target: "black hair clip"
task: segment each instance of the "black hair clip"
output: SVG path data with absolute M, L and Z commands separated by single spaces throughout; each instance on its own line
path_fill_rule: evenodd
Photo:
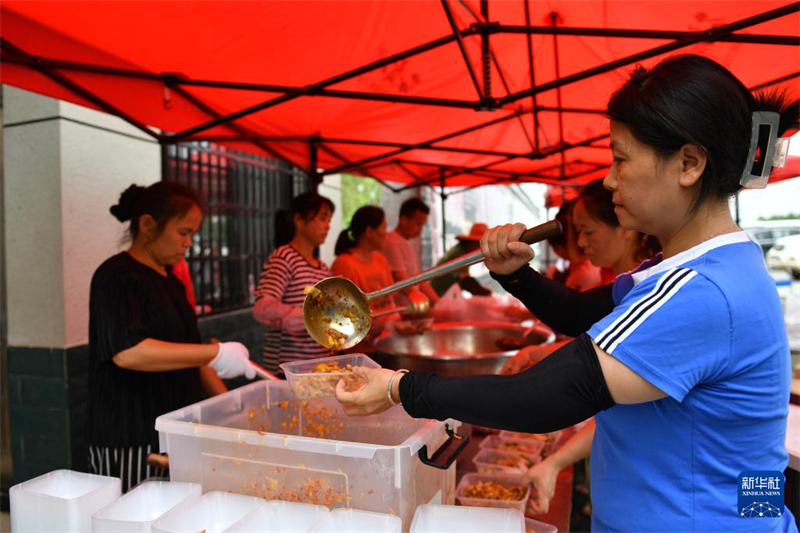
M 766 188 L 772 168 L 785 166 L 789 147 L 789 138 L 778 138 L 780 115 L 775 112 L 757 111 L 752 113 L 752 126 L 750 146 L 746 164 L 739 183 L 746 188 L 755 189 Z

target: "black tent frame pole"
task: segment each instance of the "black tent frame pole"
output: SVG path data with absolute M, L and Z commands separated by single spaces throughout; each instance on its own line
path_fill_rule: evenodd
M 592 137 L 578 143 L 561 145 L 535 157 L 534 159 L 543 159 L 552 155 L 556 155 L 562 151 L 580 147 L 593 142 L 603 139 L 608 138 L 609 134 L 603 134 L 601 135 Z M 502 159 L 473 168 L 469 169 L 473 171 L 486 169 L 492 166 L 506 162 L 514 158 L 502 158 Z M 423 185 L 434 182 L 436 178 L 431 178 L 427 183 L 423 183 Z M 447 176 L 448 177 L 462 172 L 454 172 Z
M 536 94 L 531 95 L 532 119 L 534 142 L 534 149 L 537 153 L 540 149 L 539 138 L 538 115 L 539 111 L 537 104 Z M 533 34 L 529 34 L 526 39 L 528 54 L 528 61 L 530 84 L 531 87 L 536 87 L 535 80 L 533 41 Z M 523 0 L 525 13 L 526 27 L 530 27 L 530 9 L 529 0 Z
M 554 33 L 553 38 L 555 77 L 556 81 L 560 79 L 560 60 L 558 44 L 558 35 Z M 558 120 L 558 125 L 559 145 L 564 144 L 564 134 L 563 113 L 559 112 L 557 116 Z M 560 176 L 563 180 L 566 174 L 566 161 L 564 152 L 559 153 L 560 165 Z M 556 87 L 557 107 L 561 108 L 562 96 L 561 86 Z M 558 15 L 556 12 L 550 12 L 550 19 L 553 27 L 557 27 Z
M 239 124 L 232 123 L 225 126 L 249 139 L 252 143 L 277 159 L 287 160 L 286 156 L 277 151 L 258 139 L 257 136 Z M 212 117 L 220 117 L 221 115 L 212 108 L 181 87 L 176 85 L 172 89 L 203 112 Z M 166 144 L 176 144 L 170 136 L 164 136 L 162 142 Z
M 36 63 L 35 57 L 29 54 L 6 39 L 0 36 L 0 48 L 15 55 L 25 57 L 33 60 L 31 68 L 69 90 L 78 96 L 90 102 L 106 112 L 122 119 L 151 137 L 161 142 L 162 136 L 129 115 L 123 111 L 52 68 L 43 66 Z
M 216 120 L 190 128 L 174 136 L 179 139 L 191 136 L 217 126 L 295 99 L 302 96 L 312 96 L 325 87 L 340 83 L 424 52 L 446 45 L 456 39 L 455 35 L 450 35 L 391 56 L 311 85 L 298 90 L 253 106 L 249 107 Z
M 486 29 L 486 24 L 482 24 L 480 36 L 481 42 L 481 56 L 483 75 L 483 95 L 484 99 L 488 99 L 492 97 L 491 76 L 491 57 L 490 34 Z M 481 12 L 484 21 L 489 22 L 489 7 L 488 0 L 480 0 Z
M 317 192 L 322 179 L 318 172 L 318 141 L 313 137 L 309 139 L 309 157 L 308 174 L 312 184 L 313 190 Z
M 519 111 L 512 114 L 477 125 L 467 128 L 420 143 L 404 147 L 387 153 L 369 157 L 353 163 L 347 167 L 347 165 L 334 168 L 325 171 L 325 174 L 333 174 L 338 173 L 358 165 L 362 165 L 383 159 L 386 159 L 402 153 L 417 149 L 423 149 L 434 144 L 487 127 L 515 118 L 519 113 L 526 113 L 523 111 Z
M 457 43 L 466 67 L 477 93 L 479 100 L 484 98 L 480 85 L 471 63 L 470 59 L 463 42 L 462 33 L 458 28 L 455 20 L 447 0 L 441 0 L 441 3 L 445 12 L 447 19 Z
M 345 163 L 349 163 L 348 159 L 329 146 L 319 143 L 318 148 Z M 376 179 L 382 186 L 390 190 L 394 193 L 400 192 L 400 189 L 393 187 L 381 180 Z M 359 167 L 358 170 L 362 172 L 365 176 L 369 175 L 367 169 Z M 323 175 L 318 173 L 318 174 L 322 180 Z
M 704 32 L 647 30 L 625 29 L 597 28 L 537 26 L 531 26 L 499 25 L 490 25 L 488 32 L 492 33 L 513 34 L 542 35 L 578 36 L 587 37 L 601 37 L 664 40 L 679 40 L 696 37 Z M 760 34 L 733 34 L 720 37 L 716 40 L 722 42 L 737 43 L 800 46 L 800 42 L 797 37 L 791 36 Z
M 232 122 L 248 115 L 302 97 L 332 97 L 479 110 L 509 105 L 523 98 L 532 97 L 531 110 L 517 109 L 514 114 L 455 132 L 427 142 L 412 145 L 396 143 L 399 149 L 352 163 L 338 156 L 345 164 L 333 170 L 338 171 L 353 168 L 360 171 L 366 164 L 388 159 L 377 167 L 396 163 L 389 159 L 401 153 L 417 149 L 468 153 L 468 149 L 451 150 L 434 144 L 514 118 L 520 119 L 527 112 L 532 113 L 534 126 L 534 152 L 525 155 L 477 150 L 470 152 L 498 156 L 498 160 L 473 168 L 439 166 L 439 176 L 419 177 L 404 168 L 404 172 L 417 177 L 417 186 L 462 173 L 493 172 L 490 167 L 518 157 L 528 157 L 533 160 L 544 158 L 571 148 L 581 146 L 584 142 L 543 151 L 538 147 L 538 112 L 557 111 L 561 122 L 563 113 L 574 112 L 600 113 L 600 110 L 537 107 L 536 94 L 562 87 L 633 63 L 703 42 L 749 43 L 794 46 L 800 45 L 800 38 L 791 36 L 733 33 L 800 11 L 800 2 L 795 2 L 723 26 L 700 32 L 588 28 L 568 28 L 557 26 L 530 26 L 530 6 L 525 0 L 526 26 L 505 26 L 488 21 L 488 0 L 481 0 L 482 20 L 464 3 L 478 22 L 463 30 L 458 30 L 447 0 L 442 0 L 442 4 L 449 17 L 454 33 L 305 87 L 295 87 L 188 79 L 177 73 L 153 73 L 37 57 L 22 50 L 4 38 L 0 38 L 0 61 L 25 65 L 39 72 L 97 107 L 126 121 L 163 144 L 172 144 L 184 140 L 197 140 L 193 136 L 214 127 L 225 125 L 240 136 L 229 140 L 251 142 L 274 157 L 287 158 L 265 143 L 290 139 L 253 135 L 249 130 Z M 459 43 L 480 99 L 469 101 L 333 90 L 327 87 L 454 42 Z M 160 82 L 215 119 L 171 136 L 159 134 L 107 101 L 65 76 L 62 72 L 71 70 Z M 676 41 L 537 86 L 534 81 L 532 36 L 537 34 L 549 35 L 598 36 L 646 39 L 670 39 Z M 482 53 L 487 51 L 506 87 L 502 70 L 489 46 L 489 36 L 494 33 L 527 35 L 531 88 L 495 99 L 483 94 L 464 48 L 464 37 L 481 36 Z M 223 117 L 180 86 L 201 86 L 283 93 L 278 97 Z M 793 73 L 755 87 L 762 88 L 796 78 L 800 73 Z M 333 155 L 334 151 L 320 142 L 319 148 Z M 484 83 L 490 80 L 490 65 L 488 76 L 485 71 Z M 407 160 L 406 164 L 424 164 Z M 559 135 L 563 145 L 563 129 Z M 514 176 L 532 175 L 509 173 Z
M 446 252 L 446 238 L 447 234 L 446 221 L 446 201 L 448 196 L 446 192 L 445 187 L 446 180 L 444 167 L 440 167 L 440 193 L 442 205 L 441 211 L 442 231 L 442 247 L 443 253 Z
M 736 31 L 771 20 L 792 14 L 800 11 L 800 2 L 795 2 L 786 6 L 709 30 L 692 34 L 679 40 L 632 55 L 547 83 L 499 99 L 498 105 L 503 106 L 529 96 L 550 90 L 601 74 L 647 59 L 693 45 L 702 42 L 713 42 Z
M 651 57 L 692 45 L 705 40 L 716 40 L 721 36 L 728 35 L 733 31 L 756 24 L 791 14 L 800 10 L 800 1 L 780 8 L 721 27 L 694 35 L 682 41 L 654 48 L 641 53 L 632 55 L 622 59 L 569 76 L 499 99 L 500 104 L 511 103 L 519 99 L 563 86 L 599 74 Z M 419 148 L 472 131 L 491 125 L 493 121 L 477 128 L 468 128 L 436 140 L 425 142 L 415 148 Z M 362 164 L 393 156 L 408 150 L 401 149 L 378 156 L 374 156 L 358 162 Z M 331 171 L 331 173 L 342 171 L 341 167 Z

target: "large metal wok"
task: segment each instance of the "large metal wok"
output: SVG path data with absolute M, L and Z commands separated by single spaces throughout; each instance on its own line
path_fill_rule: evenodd
M 553 343 L 555 336 L 552 331 L 543 325 L 531 328 L 500 322 L 452 322 L 436 324 L 430 330 L 415 334 L 405 335 L 394 333 L 380 339 L 376 342 L 377 353 L 373 356 L 382 366 L 389 368 L 430 371 L 445 375 L 497 374 L 508 359 L 517 353 L 517 349 L 502 349 L 503 341 L 509 338 L 523 340 L 525 345 Z

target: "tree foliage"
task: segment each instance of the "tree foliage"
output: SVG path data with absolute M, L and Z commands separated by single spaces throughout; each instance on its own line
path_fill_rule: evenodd
M 343 174 L 341 180 L 342 216 L 342 226 L 348 228 L 353 215 L 357 209 L 365 205 L 372 205 L 381 206 L 382 187 L 379 182 L 373 179 L 345 174 Z

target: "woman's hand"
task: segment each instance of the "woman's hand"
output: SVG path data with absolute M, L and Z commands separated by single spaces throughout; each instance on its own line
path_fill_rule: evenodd
M 553 498 L 557 479 L 560 470 L 551 460 L 545 460 L 530 468 L 526 475 L 535 490 L 532 491 L 532 495 L 528 502 L 528 512 L 532 514 L 542 514 L 548 512 L 550 502 Z
M 388 398 L 387 390 L 390 379 L 395 374 L 394 370 L 378 368 L 355 367 L 352 372 L 364 380 L 362 387 L 357 390 L 350 392 L 345 390 L 346 385 L 344 379 L 340 379 L 337 385 L 335 393 L 346 414 L 352 416 L 365 416 L 383 412 L 393 407 Z M 393 384 L 395 388 L 402 375 L 395 377 Z
M 525 224 L 518 223 L 500 226 L 490 229 L 482 236 L 480 244 L 482 252 L 485 257 L 485 264 L 488 269 L 496 274 L 503 275 L 511 274 L 531 261 L 535 255 L 530 245 L 520 242 L 519 239 L 526 228 Z

